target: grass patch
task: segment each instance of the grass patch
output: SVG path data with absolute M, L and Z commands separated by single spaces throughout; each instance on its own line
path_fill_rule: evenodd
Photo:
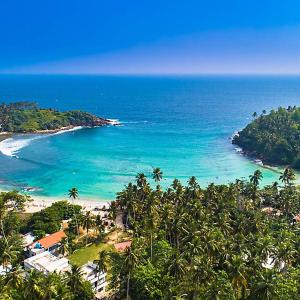
M 90 261 L 96 260 L 98 258 L 98 254 L 101 250 L 105 250 L 109 251 L 110 250 L 114 250 L 113 245 L 102 243 L 104 242 L 97 242 L 99 243 L 95 243 L 90 246 L 79 249 L 68 257 L 72 264 L 75 264 L 81 266 Z
M 88 261 L 92 261 L 98 259 L 98 255 L 100 251 L 104 250 L 111 251 L 115 251 L 114 244 L 128 238 L 128 234 L 126 232 L 122 232 L 120 229 L 116 229 L 107 234 L 104 238 L 103 241 L 94 243 L 90 246 L 84 247 L 76 251 L 68 257 L 71 262 L 72 263 L 81 266 L 88 262 Z

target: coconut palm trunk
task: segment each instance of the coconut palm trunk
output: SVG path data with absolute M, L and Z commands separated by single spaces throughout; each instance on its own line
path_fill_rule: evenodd
M 130 280 L 131 273 L 129 271 L 127 281 L 127 286 L 126 299 L 129 300 L 130 297 L 129 296 Z

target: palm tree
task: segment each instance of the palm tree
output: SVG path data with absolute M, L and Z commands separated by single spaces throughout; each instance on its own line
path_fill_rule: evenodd
M 253 290 L 249 298 L 252 299 L 264 299 L 268 300 L 275 299 L 277 295 L 275 290 L 276 286 L 276 278 L 273 270 L 269 270 L 267 269 L 260 273 L 254 285 Z
M 22 212 L 24 209 L 26 202 L 31 201 L 32 201 L 30 197 L 28 196 L 21 195 L 16 191 L 13 191 L 9 192 L 1 192 L 0 195 L 0 219 L 1 233 L 6 243 L 8 243 L 4 226 L 4 221 L 9 211 L 14 210 L 12 211 L 18 212 Z
M 44 291 L 43 282 L 43 274 L 35 270 L 31 270 L 26 278 L 24 285 L 25 288 L 24 293 L 24 298 L 29 300 L 42 299 L 43 299 Z
M 226 261 L 228 268 L 228 272 L 232 282 L 232 286 L 237 299 L 244 298 L 246 289 L 247 287 L 247 280 L 245 276 L 246 272 L 245 264 L 241 257 L 236 255 L 234 255 L 227 261 Z
M 62 279 L 59 274 L 53 273 L 51 273 L 44 277 L 43 283 L 42 281 L 43 293 L 43 300 L 62 299 L 67 299 L 66 296 L 67 298 L 66 289 L 63 294 L 62 291 L 59 287 L 61 286 Z
M 186 267 L 185 269 L 186 263 L 186 262 L 181 255 L 179 255 L 177 250 L 174 250 L 169 267 L 169 274 L 179 280 L 180 279 L 183 277 L 186 272 Z
M 100 273 L 105 272 L 103 273 L 107 272 L 107 268 L 109 256 L 109 252 L 105 250 L 101 250 L 98 255 L 98 259 L 93 262 L 97 265 L 97 270 L 99 273 L 100 276 Z
M 250 177 L 250 181 L 256 188 L 259 184 L 259 183 L 263 177 L 262 172 L 260 170 L 256 170 L 253 175 L 249 176 Z
M 59 252 L 59 253 L 63 255 L 63 256 L 67 256 L 69 253 L 69 249 L 68 238 L 64 237 L 64 239 L 63 237 L 60 243 Z
M 146 185 L 147 179 L 146 181 L 146 177 L 143 173 L 139 173 L 138 175 L 137 173 L 136 179 L 138 187 L 142 188 L 143 187 Z
M 13 266 L 6 274 L 4 278 L 3 282 L 5 286 L 8 286 L 14 289 L 19 289 L 21 286 L 24 280 L 24 272 L 20 265 L 15 265 L 17 266 Z
M 70 189 L 69 192 L 69 198 L 73 198 L 73 200 L 76 200 L 78 197 L 78 192 L 77 188 L 74 187 Z
M 153 253 L 153 234 L 156 227 L 158 221 L 157 202 L 156 196 L 154 192 L 150 194 L 147 200 L 148 203 L 145 206 L 145 212 L 147 216 L 145 219 L 145 226 L 147 230 L 150 234 L 150 251 L 151 255 L 150 256 L 152 261 Z
M 78 294 L 85 289 L 83 277 L 82 278 L 83 273 L 80 266 L 75 265 L 71 265 L 71 267 L 70 271 L 67 271 L 66 274 L 66 281 L 67 285 L 72 293 L 74 295 Z
M 4 244 L 4 248 L 2 251 L 0 259 L 3 266 L 5 268 L 10 264 L 14 263 L 16 260 L 20 252 L 19 250 L 14 243 L 15 242 L 10 241 L 6 241 L 8 242 Z
M 117 217 L 118 208 L 117 207 L 117 202 L 115 201 L 111 201 L 109 205 L 108 212 L 109 210 L 109 217 L 114 223 Z
M 88 237 L 89 231 L 95 224 L 94 216 L 92 215 L 90 211 L 87 211 L 85 215 L 83 217 L 82 221 L 83 229 L 86 229 L 86 247 L 88 242 Z
M 124 255 L 124 264 L 123 266 L 127 274 L 127 282 L 126 295 L 126 299 L 129 300 L 129 294 L 130 284 L 131 274 L 133 270 L 134 270 L 138 263 L 138 258 L 136 254 L 134 252 L 131 247 L 127 247 L 123 255 Z
M 75 205 L 75 201 L 78 197 L 78 192 L 77 188 L 74 187 L 69 190 L 69 198 L 72 198 L 73 200 L 73 205 Z M 74 207 L 73 206 L 73 211 L 75 219 L 77 230 L 78 236 L 79 238 L 79 227 L 76 214 Z
M 95 219 L 95 226 L 98 232 L 98 238 L 102 238 L 101 237 L 105 230 L 105 227 L 103 221 L 101 217 L 101 215 L 97 215 Z
M 158 183 L 162 178 L 163 172 L 159 169 L 161 168 L 154 168 L 153 171 L 153 179 L 156 180 L 154 181 Z
M 289 185 L 294 179 L 295 181 L 295 174 L 293 170 L 289 168 L 285 168 L 284 172 L 283 172 L 279 178 L 285 185 Z

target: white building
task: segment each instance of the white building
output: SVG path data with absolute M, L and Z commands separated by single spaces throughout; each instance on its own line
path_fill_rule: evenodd
M 24 266 L 25 270 L 29 270 L 34 269 L 38 271 L 42 272 L 46 275 L 53 272 L 58 272 L 56 273 L 64 272 L 70 269 L 69 263 L 68 259 L 64 257 L 60 258 L 54 255 L 47 251 L 43 252 L 35 255 L 29 258 L 24 260 Z
M 35 255 L 24 260 L 24 266 L 25 270 L 29 270 L 34 269 L 38 271 L 42 272 L 46 275 L 53 272 L 59 273 L 71 270 L 68 258 L 62 257 L 58 257 L 54 255 L 48 251 L 43 252 Z M 95 292 L 104 292 L 107 284 L 106 279 L 106 273 L 102 272 L 101 273 L 97 271 L 97 267 L 93 262 L 89 262 L 81 267 L 82 274 L 82 278 L 90 282 Z
M 22 236 L 23 241 L 23 245 L 25 248 L 29 246 L 34 242 L 35 236 L 30 232 Z
M 106 273 L 102 272 L 101 273 L 97 271 L 97 267 L 94 263 L 90 262 L 86 263 L 88 264 L 83 265 L 81 269 L 83 278 L 91 283 L 93 288 L 95 291 L 96 292 L 104 292 L 107 284 L 106 281 Z

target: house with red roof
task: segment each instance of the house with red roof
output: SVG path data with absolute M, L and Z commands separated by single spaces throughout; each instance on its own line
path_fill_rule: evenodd
M 34 242 L 30 245 L 28 247 L 28 253 L 30 257 L 36 255 L 45 251 L 50 251 L 48 252 L 53 253 L 57 252 L 58 248 L 60 247 L 60 243 L 62 239 L 67 237 L 64 231 L 59 231 L 52 234 L 50 234 Z

